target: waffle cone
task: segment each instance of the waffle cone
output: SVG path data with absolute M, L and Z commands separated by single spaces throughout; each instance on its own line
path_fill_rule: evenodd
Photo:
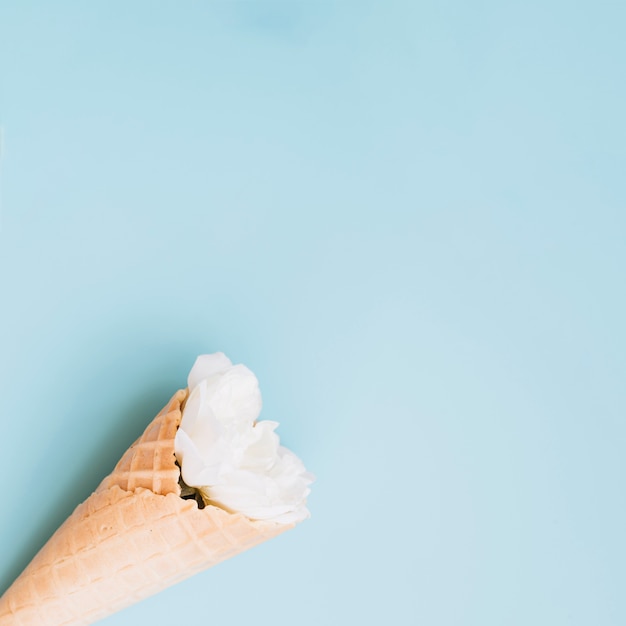
M 187 391 L 178 391 L 140 437 L 123 456 L 111 474 L 105 478 L 94 493 L 76 509 L 45 545 L 0 600 L 0 626 L 72 626 L 91 624 L 247 549 L 288 529 L 291 525 L 255 521 L 210 505 L 200 510 L 195 500 L 180 498 L 179 471 L 174 454 L 174 437 L 181 420 L 181 410 L 187 395 Z

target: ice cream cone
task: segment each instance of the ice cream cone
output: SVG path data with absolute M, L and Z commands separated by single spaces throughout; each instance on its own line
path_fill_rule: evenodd
M 174 453 L 174 437 L 181 420 L 181 410 L 188 393 L 184 390 L 177 393 L 123 456 L 113 471 L 87 500 L 78 506 L 0 599 L 0 626 L 67 626 L 91 624 L 105 617 L 291 528 L 293 524 L 255 521 L 210 505 L 200 510 L 195 500 L 180 498 L 179 471 Z

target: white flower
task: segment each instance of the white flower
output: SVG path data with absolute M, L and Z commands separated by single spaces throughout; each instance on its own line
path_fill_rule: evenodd
M 257 379 L 249 369 L 242 365 L 235 365 L 222 353 L 199 356 L 188 377 L 189 397 L 184 408 L 182 420 L 175 439 L 175 450 L 185 484 L 198 489 L 207 503 L 214 504 L 232 512 L 239 512 L 252 519 L 276 521 L 282 523 L 298 522 L 309 516 L 305 501 L 314 477 L 307 472 L 299 458 L 280 444 L 278 435 L 274 432 L 279 423 L 268 421 L 256 421 L 260 414 L 262 403 Z

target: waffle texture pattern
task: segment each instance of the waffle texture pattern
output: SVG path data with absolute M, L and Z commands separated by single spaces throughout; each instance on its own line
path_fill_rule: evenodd
M 251 520 L 240 514 L 232 514 L 211 505 L 199 510 L 195 501 L 180 498 L 179 471 L 174 454 L 174 437 L 179 424 L 186 391 L 178 391 L 140 437 L 123 456 L 113 471 L 87 500 L 80 504 L 0 599 L 0 626 L 73 626 L 91 624 L 276 535 L 293 526 Z

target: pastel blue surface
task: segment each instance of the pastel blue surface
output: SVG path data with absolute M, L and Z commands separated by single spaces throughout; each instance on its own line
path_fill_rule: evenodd
M 71 510 L 89 494 L 175 389 L 182 387 L 196 354 L 221 350 L 257 373 L 264 397 L 263 417 L 279 421 L 282 441 L 299 454 L 318 478 L 309 501 L 313 517 L 297 529 L 106 620 L 109 626 L 139 624 L 406 624 L 496 626 L 626 624 L 625 377 L 626 157 L 625 3 L 584 0 L 580 2 L 341 2 L 252 0 L 247 2 L 25 2 L 0 4 L 1 121 L 2 129 L 0 259 L 2 298 L 0 318 L 4 486 L 0 520 L 0 592 L 4 590 Z

